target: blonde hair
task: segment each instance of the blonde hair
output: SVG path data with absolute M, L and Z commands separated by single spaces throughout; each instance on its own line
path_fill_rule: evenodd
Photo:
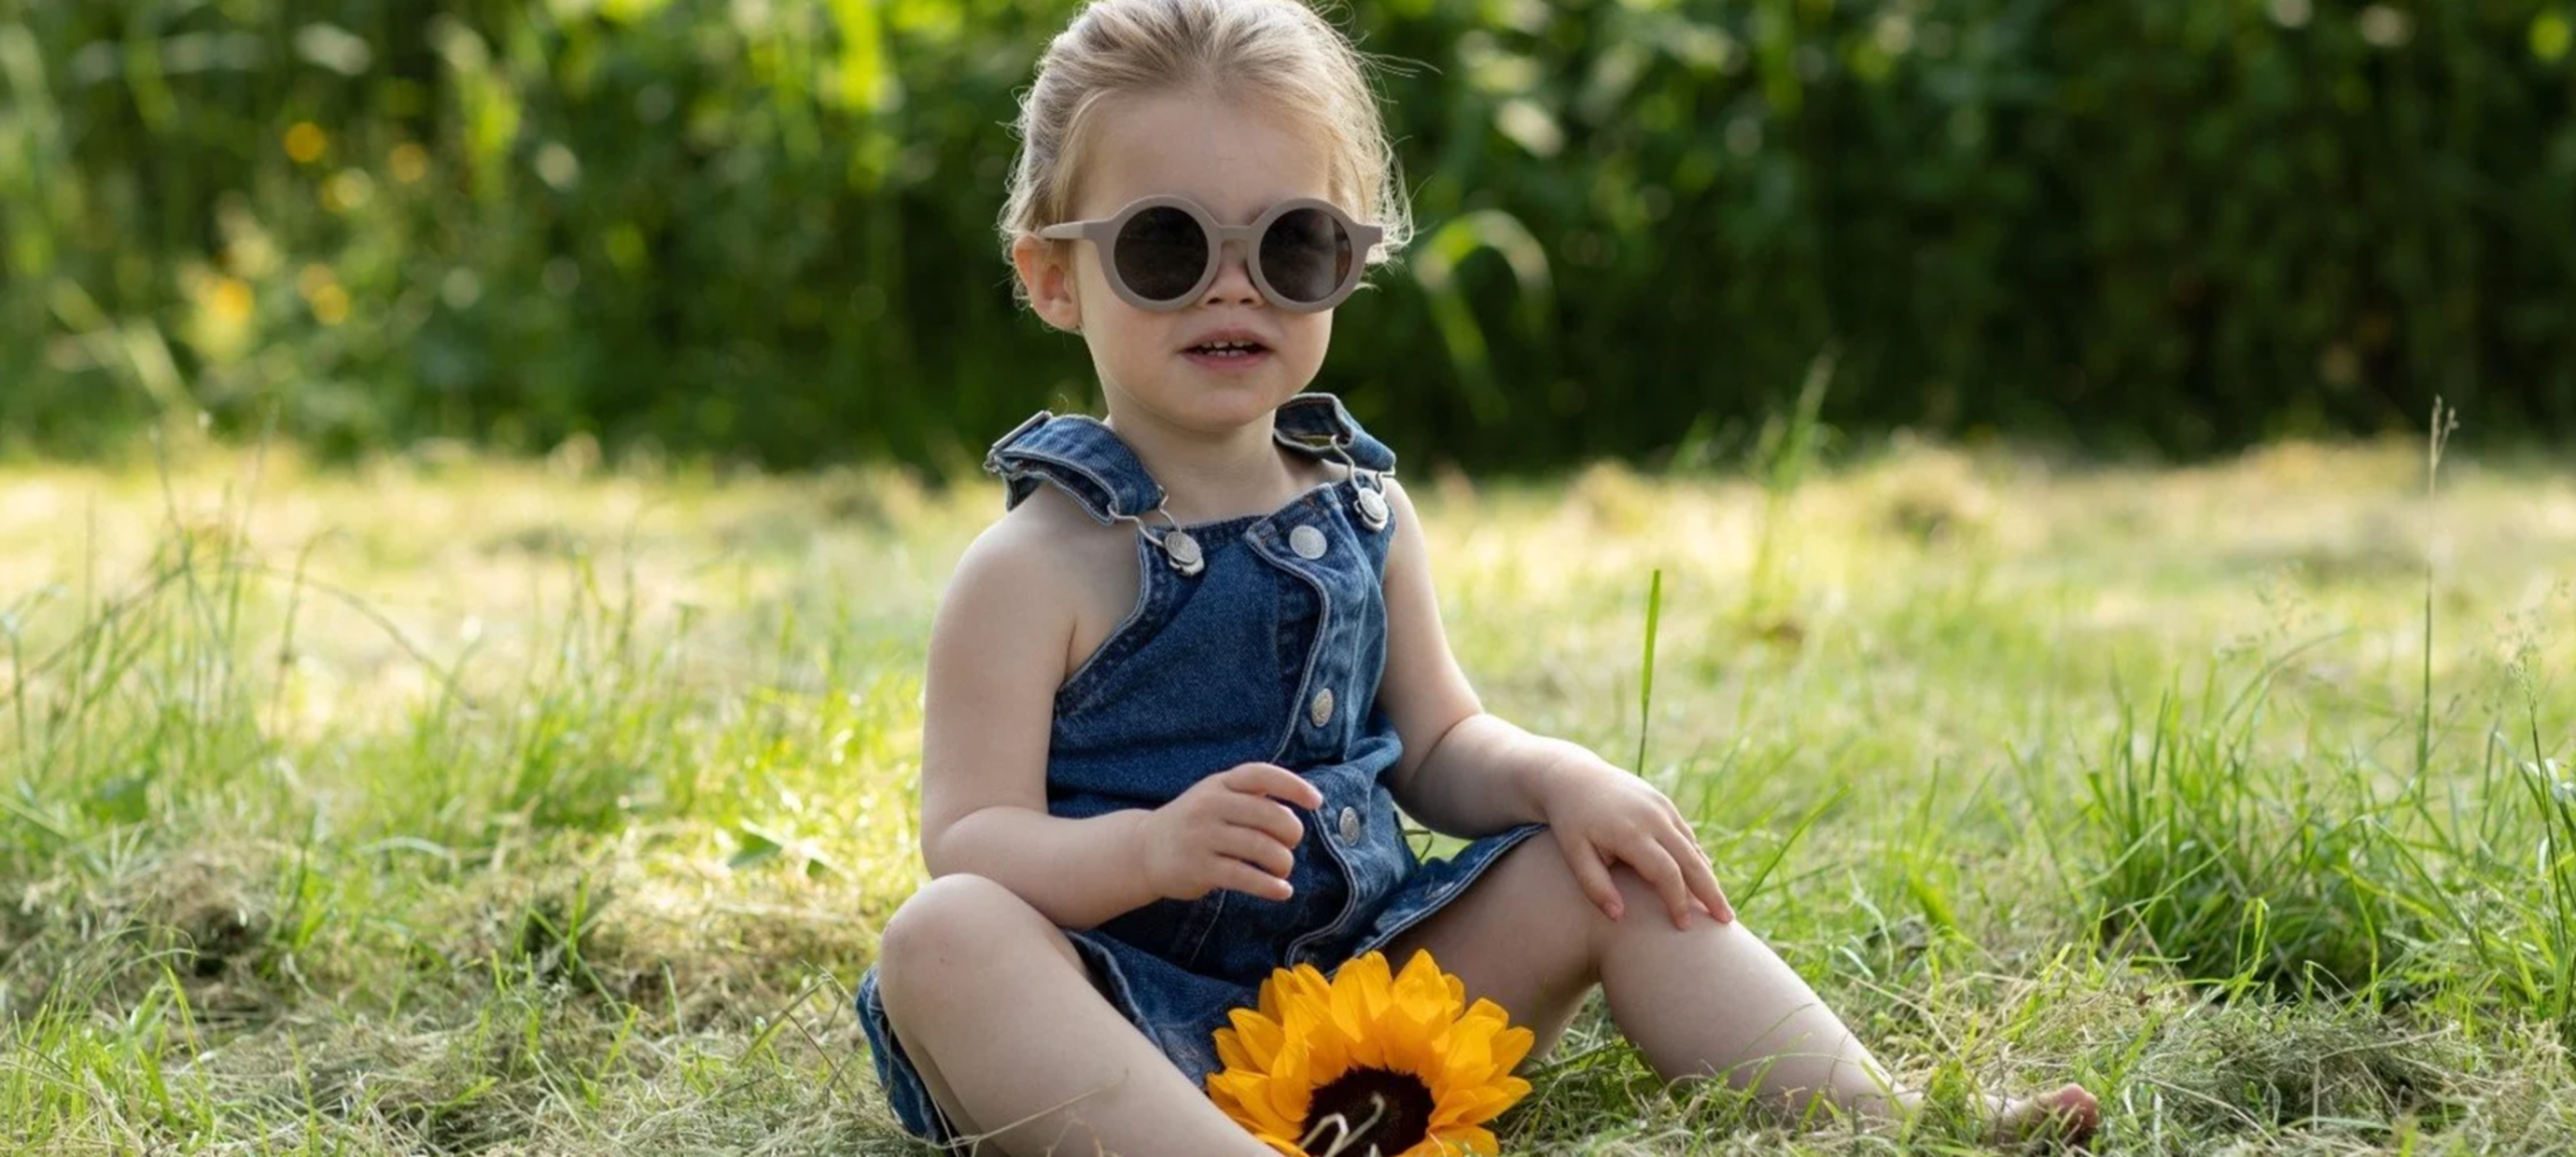
M 1014 128 L 1021 143 L 999 224 L 1005 252 L 1021 237 L 1069 218 L 1081 171 L 1083 144 L 1094 115 L 1109 97 L 1181 92 L 1264 102 L 1265 106 L 1306 120 L 1327 146 L 1331 198 L 1359 218 L 1383 227 L 1385 237 L 1366 258 L 1371 264 L 1391 260 L 1411 237 L 1412 225 L 1399 168 L 1366 73 L 1369 62 L 1335 27 L 1299 0 L 1093 0 L 1047 46 Z

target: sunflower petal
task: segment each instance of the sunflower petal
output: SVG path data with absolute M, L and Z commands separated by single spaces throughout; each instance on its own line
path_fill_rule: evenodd
M 1263 1079 L 1253 1074 L 1225 1071 L 1208 1076 L 1206 1090 L 1211 1100 L 1239 1122 L 1251 1124 L 1246 1118 L 1252 1097 L 1263 1083 Z
M 1507 1073 L 1516 1067 L 1534 1045 L 1534 1032 L 1528 1028 L 1512 1027 L 1498 1033 L 1492 1038 L 1493 1062 L 1498 1073 Z
M 1292 1038 L 1282 1049 L 1265 1091 L 1270 1109 L 1294 1128 L 1303 1125 L 1314 1085 L 1310 1083 L 1309 1050 L 1304 1041 Z
M 1226 1070 L 1250 1070 L 1257 1067 L 1248 1052 L 1240 1042 L 1237 1033 L 1230 1029 L 1218 1029 L 1214 1035 L 1213 1043 L 1221 1063 Z
M 1271 1102 L 1268 1079 L 1255 1074 L 1217 1074 L 1210 1077 L 1210 1097 L 1237 1122 L 1256 1134 L 1284 1135 L 1294 1131 L 1294 1120 L 1278 1112 Z
M 1406 989 L 1427 988 L 1437 991 L 1445 988 L 1444 975 L 1437 966 L 1431 953 L 1427 950 L 1419 950 L 1406 964 L 1396 981 L 1398 986 Z
M 1479 1126 L 1465 1126 L 1439 1130 L 1432 1135 L 1444 1146 L 1444 1152 L 1455 1154 L 1495 1154 L 1499 1152 L 1499 1146 L 1495 1137 L 1490 1131 Z
M 1267 1071 L 1285 1039 L 1285 1031 L 1281 1022 L 1250 1010 L 1238 1008 L 1230 1011 L 1231 1030 L 1248 1056 L 1250 1063 L 1241 1067 Z M 1219 1030 L 1220 1039 L 1229 1030 Z
M 1359 978 L 1363 1012 L 1372 1026 L 1383 1020 L 1393 1003 L 1394 980 L 1387 960 L 1382 952 L 1370 952 L 1362 962 L 1364 970 Z
M 1357 1042 L 1368 1038 L 1374 1019 L 1367 1011 L 1367 999 L 1371 983 L 1383 974 L 1383 958 L 1374 954 L 1347 961 L 1339 970 L 1332 981 L 1330 1005 L 1334 1022 L 1347 1039 Z
M 1285 968 L 1277 968 L 1261 985 L 1258 1002 L 1258 1012 L 1266 1018 L 1275 1021 L 1285 1021 L 1285 1006 L 1301 991 L 1302 986 L 1295 972 Z
M 1530 1086 L 1517 1078 L 1503 1078 L 1495 1082 L 1444 1098 L 1439 1105 L 1433 1124 L 1475 1125 L 1490 1120 L 1526 1096 Z
M 1453 1038 L 1443 1057 L 1444 1072 L 1457 1087 L 1483 1083 L 1493 1072 L 1491 1039 L 1484 1034 L 1466 1033 Z
M 1210 1099 L 1231 1118 L 1242 1124 L 1245 1115 L 1240 1097 L 1233 1090 L 1233 1080 L 1238 1074 L 1229 1071 L 1209 1074 L 1205 1090 Z

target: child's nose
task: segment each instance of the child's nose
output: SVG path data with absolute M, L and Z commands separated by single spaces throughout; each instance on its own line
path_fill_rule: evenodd
M 1202 299 L 1205 304 L 1257 304 L 1260 300 L 1258 290 L 1251 278 L 1244 248 L 1240 243 L 1229 241 L 1219 251 L 1219 272 Z

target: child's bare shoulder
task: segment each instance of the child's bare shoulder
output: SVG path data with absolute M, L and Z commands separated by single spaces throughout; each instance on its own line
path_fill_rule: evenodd
M 1015 617 L 1047 624 L 1050 634 L 1060 632 L 1065 663 L 1056 681 L 1071 673 L 1134 608 L 1138 583 L 1135 529 L 1124 524 L 1102 526 L 1064 494 L 1041 486 L 980 534 L 961 559 L 954 590 L 970 585 L 983 597 L 1016 606 Z

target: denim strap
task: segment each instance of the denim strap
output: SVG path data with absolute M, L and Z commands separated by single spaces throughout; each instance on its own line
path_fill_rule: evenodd
M 1396 456 L 1390 449 L 1359 426 L 1335 394 L 1313 392 L 1299 394 L 1282 404 L 1274 414 L 1274 438 L 1285 446 L 1314 457 L 1345 457 L 1359 469 L 1380 473 L 1395 473 Z
M 1005 510 L 1017 507 L 1043 482 L 1053 482 L 1095 520 L 1107 526 L 1122 520 L 1135 520 L 1164 506 L 1165 493 L 1127 446 L 1104 423 L 1084 415 L 1058 415 L 1042 410 L 991 446 L 983 467 L 1007 482 Z

